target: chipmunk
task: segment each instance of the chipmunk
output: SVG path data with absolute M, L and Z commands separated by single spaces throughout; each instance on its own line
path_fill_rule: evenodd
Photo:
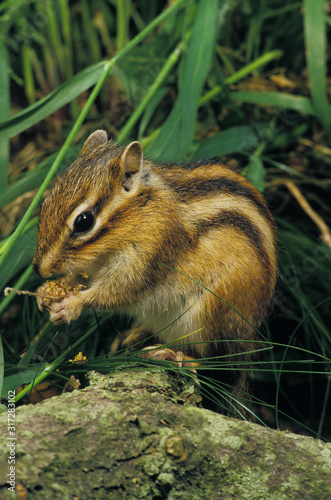
M 144 159 L 141 143 L 134 141 L 125 147 L 109 142 L 105 131 L 99 130 L 88 137 L 77 159 L 58 179 L 51 193 L 43 202 L 39 223 L 37 248 L 32 267 L 39 276 L 47 278 L 54 272 L 63 276 L 56 284 L 65 291 L 50 302 L 42 297 L 37 298 L 40 310 L 49 309 L 51 322 L 58 323 L 74 321 L 86 309 L 121 311 L 133 317 L 136 323 L 128 338 L 128 344 L 155 334 L 159 342 L 176 346 L 187 355 L 196 358 L 223 356 L 234 363 L 252 361 L 258 338 L 256 330 L 264 319 L 273 295 L 277 275 L 276 236 L 274 222 L 263 198 L 245 177 L 215 160 L 189 164 L 162 164 Z M 232 383 L 235 389 L 245 387 L 248 371 L 221 372 L 224 381 Z M 50 285 L 49 281 L 38 290 L 45 297 Z

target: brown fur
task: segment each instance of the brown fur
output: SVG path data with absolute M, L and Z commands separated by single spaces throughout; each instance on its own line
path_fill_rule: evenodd
M 189 336 L 177 342 L 187 344 L 180 350 L 197 357 L 226 355 L 230 361 L 252 361 L 253 355 L 244 353 L 255 348 L 258 337 L 252 325 L 258 328 L 263 320 L 273 295 L 277 272 L 275 229 L 271 215 L 262 197 L 243 176 L 215 161 L 188 165 L 165 165 L 143 160 L 140 143 L 135 142 L 124 148 L 107 141 L 105 133 L 99 130 L 88 138 L 78 158 L 59 179 L 52 192 L 43 205 L 40 217 L 37 251 L 33 263 L 35 271 L 45 278 L 54 272 L 70 277 L 71 281 L 79 283 L 82 274 L 87 273 L 87 288 L 69 294 L 51 308 L 51 318 L 55 323 L 68 322 L 77 318 L 84 309 L 114 309 L 131 314 L 136 319 L 138 331 L 157 335 L 160 343 L 174 342 L 185 334 Z M 77 233 L 74 228 L 75 220 L 81 212 L 93 212 L 96 222 L 90 230 L 84 233 Z M 246 387 L 247 372 L 230 372 L 222 378 L 240 389 Z M 172 326 L 167 326 L 182 315 Z M 209 343 L 189 344 L 204 341 Z

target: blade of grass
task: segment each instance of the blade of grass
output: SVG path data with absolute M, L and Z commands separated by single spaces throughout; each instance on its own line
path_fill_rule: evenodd
M 182 159 L 187 153 L 193 141 L 194 131 L 199 99 L 205 79 L 209 70 L 216 34 L 217 4 L 217 0 L 211 0 L 208 2 L 199 2 L 197 6 L 188 49 L 187 56 L 183 62 L 182 71 L 182 77 L 179 81 L 179 95 L 176 104 L 162 128 L 156 139 L 149 149 L 148 154 L 163 160 L 171 160 Z
M 83 19 L 83 29 L 87 35 L 86 40 L 88 39 L 90 56 L 92 61 L 99 61 L 101 58 L 101 50 L 98 38 L 96 31 L 92 22 L 92 15 L 90 11 L 93 7 L 93 2 L 89 2 L 86 0 L 80 0 L 82 17 Z
M 127 137 L 134 126 L 155 94 L 157 90 L 170 72 L 173 67 L 177 62 L 182 52 L 183 47 L 185 42 L 181 41 L 175 49 L 170 55 L 167 59 L 161 70 L 155 79 L 143 98 L 135 110 L 132 114 L 127 122 L 123 127 L 117 138 L 118 143 L 122 141 Z
M 309 123 L 302 123 L 295 127 L 290 130 L 286 130 L 284 133 L 280 133 L 276 135 L 268 145 L 268 149 L 277 149 L 298 141 L 298 138 L 304 136 L 307 131 L 308 131 L 309 127 Z M 310 181 L 313 182 L 313 180 Z
M 121 50 L 127 42 L 128 38 L 128 25 L 129 21 L 130 5 L 127 0 L 117 0 L 116 4 L 117 10 L 116 26 L 117 26 L 116 46 L 117 50 Z
M 251 154 L 254 149 L 258 146 L 258 140 L 261 133 L 264 138 L 266 130 L 270 127 L 270 123 L 255 123 L 254 127 L 243 125 L 232 127 L 217 133 L 203 142 L 200 148 L 196 151 L 192 157 L 195 160 L 201 160 L 216 157 L 222 155 L 228 155 L 236 153 L 245 154 Z M 294 141 L 306 132 L 308 125 L 305 123 L 289 131 L 276 135 L 271 141 L 267 140 L 266 148 L 271 149 L 284 146 Z
M 26 212 L 20 223 L 17 227 L 0 258 L 0 265 L 2 264 L 13 247 L 40 201 L 44 192 L 57 170 L 76 134 L 79 130 L 86 117 L 88 112 L 100 91 L 111 70 L 119 60 L 143 40 L 151 31 L 168 17 L 176 12 L 191 0 L 180 0 L 164 11 L 158 16 L 141 32 L 133 39 L 118 53 L 110 60 L 102 64 L 102 72 L 98 82 L 93 89 L 74 125 L 59 153 L 36 195 Z
M 62 75 L 68 78 L 70 77 L 70 73 L 67 71 L 71 69 L 67 64 L 64 48 L 62 44 L 60 33 L 59 18 L 54 12 L 53 1 L 47 0 L 46 8 L 47 16 L 47 34 L 50 41 L 50 45 L 54 51 L 58 66 Z
M 42 66 L 42 62 L 34 49 L 30 47 L 29 54 L 34 73 L 34 76 L 36 80 L 41 88 L 43 93 L 46 95 L 50 93 L 50 89 L 47 81 L 44 74 L 44 69 Z
M 266 9 L 266 4 L 263 2 L 259 2 L 255 8 L 254 16 L 249 16 L 250 21 L 247 35 L 246 48 L 245 59 L 248 61 L 255 57 L 259 46 L 261 45 L 262 30 L 263 22 L 263 13 Z
M 0 97 L 0 121 L 6 120 L 9 114 L 10 102 L 9 77 L 8 68 L 8 57 L 6 48 L 2 37 L 0 37 L 0 72 L 1 76 Z M 6 189 L 8 173 L 9 155 L 9 141 L 5 138 L 1 137 L 0 142 L 0 194 Z
M 62 107 L 76 97 L 93 85 L 101 78 L 105 70 L 106 62 L 100 62 L 85 69 L 76 75 L 70 80 L 59 87 L 50 94 L 31 106 L 7 120 L 0 123 L 0 135 L 1 139 L 7 139 L 11 138 L 37 123 L 57 110 Z
M 257 70 L 269 62 L 279 58 L 283 55 L 283 52 L 278 50 L 268 52 L 257 58 L 252 62 L 248 64 L 239 70 L 235 72 L 225 79 L 225 83 L 229 85 L 237 82 L 243 79 L 247 76 L 252 72 Z M 216 86 L 199 99 L 199 104 L 200 106 L 204 104 L 223 91 L 221 86 Z
M 317 115 L 310 99 L 305 97 L 282 93 L 272 92 L 237 91 L 232 91 L 230 95 L 234 101 L 242 103 L 250 103 L 265 106 L 272 106 L 284 109 L 291 109 L 304 114 Z M 203 96 L 199 101 L 199 106 L 203 105 L 212 99 L 222 91 L 221 87 L 217 86 Z M 230 76 L 232 83 L 241 77 L 245 76 L 241 71 Z M 328 120 L 331 123 L 331 106 L 328 106 L 327 110 Z M 202 158 L 201 150 L 205 148 L 203 146 L 198 152 L 196 158 Z M 161 130 L 162 129 L 156 129 L 153 136 L 158 136 Z M 227 153 L 218 152 L 216 155 L 225 154 L 231 154 L 231 152 Z M 150 141 L 154 138 L 150 137 L 147 141 Z M 228 78 L 224 82 L 229 83 Z M 225 134 L 228 131 L 224 131 Z M 215 137 L 219 135 L 217 133 Z M 231 150 L 230 144 L 229 149 Z
M 43 65 L 45 68 L 46 79 L 50 88 L 55 89 L 61 84 L 59 77 L 57 64 L 54 64 L 54 56 L 51 45 L 48 40 L 48 34 L 46 29 L 44 29 L 44 41 L 42 45 L 43 61 Z M 41 4 L 39 1 L 37 5 Z
M 252 155 L 249 162 L 242 173 L 246 176 L 253 186 L 261 192 L 263 192 L 264 188 L 264 184 L 265 170 L 262 159 L 259 155 Z
M 322 411 L 320 416 L 320 420 L 317 432 L 317 438 L 321 439 L 322 437 L 322 433 L 324 425 L 325 425 L 326 415 L 331 388 L 331 370 L 328 375 L 326 377 L 327 381 L 326 386 L 323 403 L 322 407 Z
M 290 109 L 297 111 L 304 114 L 316 115 L 316 111 L 313 106 L 312 101 L 308 98 L 300 96 L 295 96 L 290 94 L 273 92 L 234 91 L 230 94 L 234 101 L 256 104 L 264 106 L 271 106 Z M 331 122 L 331 106 L 327 106 L 326 111 L 328 122 Z
M 275 128 L 276 117 L 273 117 L 263 131 L 263 137 L 261 138 L 257 147 L 253 154 L 251 154 L 249 163 L 245 168 L 243 172 L 244 174 L 257 189 L 262 193 L 264 189 L 264 184 L 265 170 L 261 156 L 263 152 L 267 146 L 271 141 L 275 134 L 276 126 Z
M 65 70 L 67 78 L 71 78 L 73 74 L 72 57 L 72 42 L 70 20 L 70 11 L 67 0 L 58 0 L 60 11 L 60 21 L 62 33 L 64 41 L 64 46 L 63 46 L 65 58 Z
M 304 0 L 304 30 L 306 53 L 307 65 L 311 91 L 312 100 L 314 108 L 318 117 L 330 138 L 331 134 L 329 125 L 330 119 L 330 114 L 328 111 L 327 88 L 326 83 L 326 16 L 325 12 L 326 4 L 324 0 Z
M 247 125 L 243 125 L 230 128 L 215 134 L 211 138 L 207 139 L 193 156 L 194 160 L 201 160 L 222 155 L 227 155 L 235 153 L 245 153 L 247 148 L 256 148 L 258 143 L 258 138 L 255 130 L 251 127 Z M 256 129 L 259 129 L 259 124 L 256 124 Z
M 170 91 L 170 86 L 161 86 L 157 90 L 148 103 L 144 111 L 139 124 L 139 128 L 137 134 L 137 140 L 145 142 L 150 139 L 150 134 L 148 138 L 144 136 L 149 123 L 155 112 L 156 112 L 161 100 L 162 100 L 166 93 Z M 148 144 L 152 142 L 153 138 L 149 143 Z
M 112 38 L 109 32 L 109 27 L 111 24 L 111 20 L 108 19 L 109 17 L 108 7 L 105 1 L 101 1 L 99 4 L 99 8 L 95 15 L 94 20 L 94 25 L 99 31 L 102 42 L 106 49 L 108 57 L 110 56 L 115 52 L 114 45 Z
M 30 105 L 34 104 L 36 99 L 35 90 L 34 80 L 32 66 L 30 55 L 30 50 L 28 45 L 24 44 L 22 48 L 22 54 L 23 72 L 25 89 L 25 93 L 27 98 Z

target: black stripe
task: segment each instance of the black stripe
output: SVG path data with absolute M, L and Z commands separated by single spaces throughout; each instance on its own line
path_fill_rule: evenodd
M 205 234 L 211 229 L 228 226 L 240 231 L 250 240 L 261 259 L 270 266 L 269 256 L 266 253 L 262 241 L 261 233 L 260 229 L 242 214 L 236 211 L 224 211 L 209 219 L 197 222 L 198 235 Z
M 192 162 L 193 163 L 167 162 L 157 163 L 157 166 L 163 170 L 168 171 L 173 169 L 177 170 L 181 169 L 185 171 L 194 170 L 200 168 L 204 169 L 207 167 L 216 165 L 227 169 L 232 170 L 238 173 L 238 169 L 233 169 L 233 167 L 226 165 L 218 158 L 213 158 L 209 160 L 204 160 Z
M 263 217 L 267 219 L 269 222 L 273 223 L 273 220 L 269 211 L 264 201 L 258 194 L 253 187 L 243 185 L 239 182 L 224 177 L 205 180 L 195 179 L 189 180 L 182 184 L 172 180 L 168 181 L 172 189 L 179 194 L 179 195 L 184 201 L 201 196 L 205 196 L 207 194 L 229 194 L 248 199 L 254 203 Z
M 240 231 L 248 239 L 262 264 L 265 274 L 268 275 L 272 272 L 272 264 L 269 256 L 263 244 L 261 231 L 256 225 L 243 215 L 235 211 L 224 211 L 209 219 L 196 222 L 196 232 L 192 238 L 183 227 L 178 226 L 169 232 L 169 236 L 160 244 L 158 250 L 146 265 L 142 278 L 146 286 L 141 286 L 141 291 L 151 289 L 155 286 L 161 283 L 172 270 L 177 268 L 179 260 L 183 258 L 183 247 L 193 251 L 198 245 L 200 236 L 207 234 L 210 229 L 215 229 L 223 227 L 233 227 L 236 231 Z M 173 269 L 165 268 L 162 264 L 163 264 Z
M 233 170 L 232 168 L 220 161 L 220 158 L 212 158 L 214 159 L 197 161 L 192 163 L 182 164 L 178 165 L 184 170 L 194 170 L 200 168 L 207 168 L 210 166 L 219 166 L 226 169 Z

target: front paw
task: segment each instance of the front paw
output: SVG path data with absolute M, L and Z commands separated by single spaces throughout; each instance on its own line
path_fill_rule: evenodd
M 38 288 L 37 293 L 37 303 L 39 310 L 43 312 L 46 309 L 50 309 L 53 303 L 60 301 L 70 293 L 73 289 L 71 282 L 66 278 L 63 277 L 52 281 L 46 281 L 42 286 Z
M 51 321 L 56 324 L 65 323 L 69 323 L 73 320 L 78 318 L 81 313 L 83 307 L 79 295 L 79 290 L 84 286 L 80 284 L 74 284 L 70 279 L 63 277 L 56 280 L 48 281 L 37 290 L 37 300 L 38 308 L 43 312 L 46 308 L 49 312 Z
M 54 324 L 69 323 L 79 317 L 81 313 L 83 308 L 82 303 L 79 296 L 73 292 L 69 292 L 62 300 L 53 302 L 49 308 L 50 315 L 50 319 Z

